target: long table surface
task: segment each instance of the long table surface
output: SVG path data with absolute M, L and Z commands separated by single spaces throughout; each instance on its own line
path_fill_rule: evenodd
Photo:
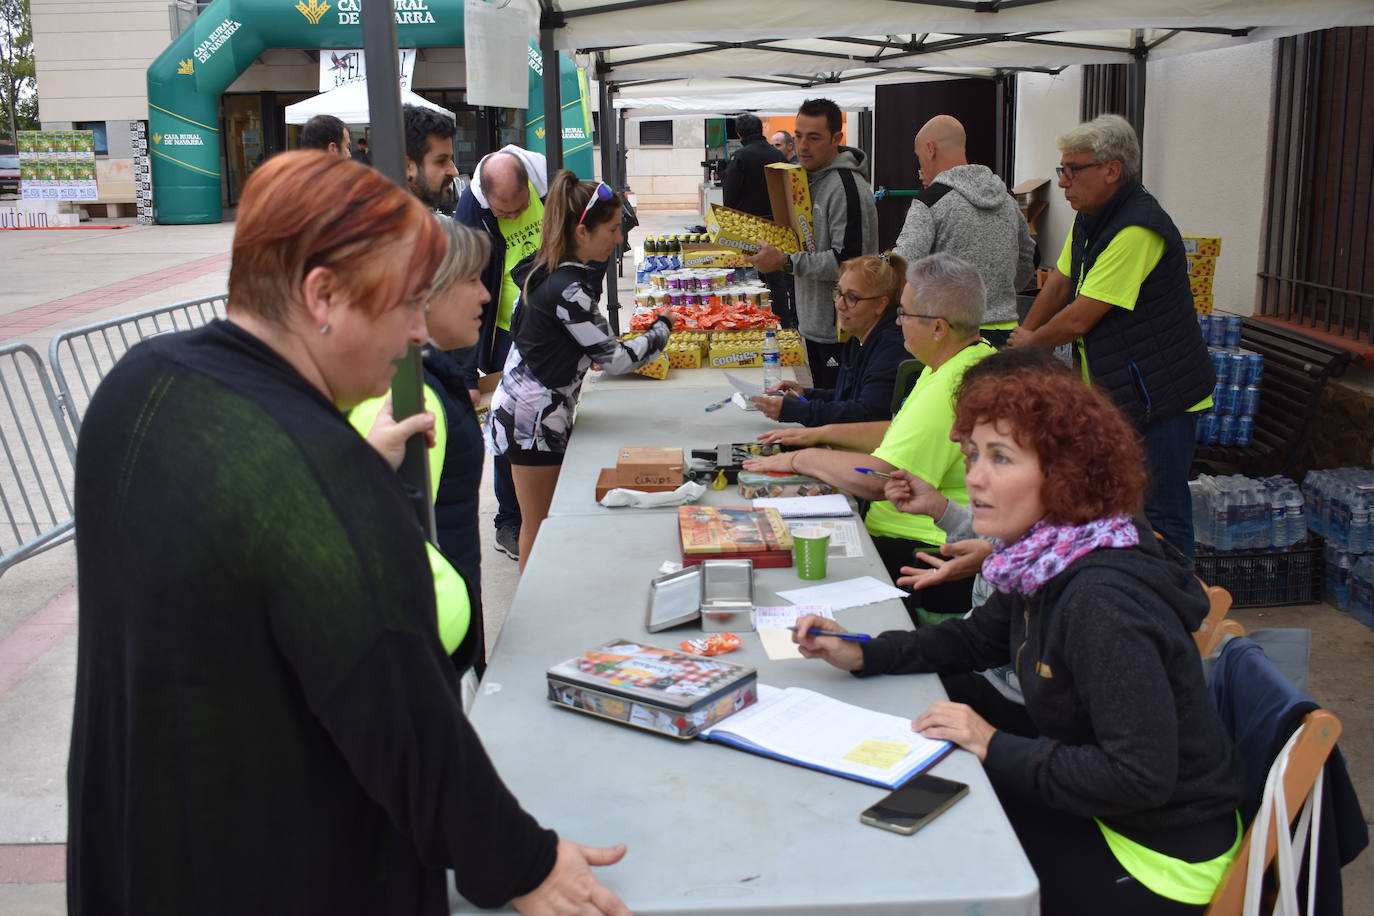
M 634 388 L 597 388 L 585 394 L 580 404 L 569 447 L 550 508 L 550 517 L 569 515 L 608 515 L 651 510 L 608 509 L 597 504 L 594 486 L 601 468 L 613 466 L 620 446 L 658 446 L 681 447 L 688 458 L 692 449 L 708 449 L 723 443 L 754 441 L 764 431 L 790 425 L 776 423 L 757 411 L 746 411 L 731 403 L 708 413 L 704 407 L 723 398 L 722 387 L 678 387 L 642 391 Z M 708 490 L 700 502 L 714 505 L 742 503 L 735 484 L 722 491 Z M 707 374 L 713 370 L 693 370 Z
M 502 776 L 527 810 L 565 837 L 593 845 L 628 844 L 625 860 L 596 874 L 637 914 L 843 913 L 1014 914 L 1038 913 L 1037 881 L 976 757 L 957 749 L 932 771 L 970 785 L 968 796 L 912 837 L 860 825 L 857 815 L 884 795 L 886 790 L 702 741 L 678 741 L 552 706 L 546 699 L 546 669 L 614 637 L 667 647 L 702 633 L 697 624 L 650 635 L 643 627 L 650 583 L 664 561 L 680 559 L 674 515 L 655 511 L 621 510 L 613 514 L 551 516 L 542 526 L 470 716 Z M 914 716 L 945 693 L 934 675 L 858 679 L 818 661 L 768 659 L 755 633 L 741 633 L 744 645 L 724 659 L 756 667 L 762 684 L 808 687 L 842 700 L 899 715 Z M 836 612 L 847 629 L 871 632 L 910 626 L 899 600 Z M 805 585 L 790 567 L 756 571 L 756 604 L 782 604 L 775 591 Z M 863 558 L 830 559 L 829 580 L 885 575 L 870 542 Z

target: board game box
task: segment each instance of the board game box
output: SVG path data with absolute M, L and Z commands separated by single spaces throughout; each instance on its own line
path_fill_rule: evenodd
M 757 674 L 755 669 L 684 652 L 647 646 L 630 640 L 616 639 L 552 667 L 547 673 L 548 699 L 556 705 L 678 738 L 690 739 L 706 728 L 757 701 Z
M 710 559 L 752 559 L 755 569 L 792 566 L 792 537 L 778 510 L 765 508 L 688 505 L 678 507 L 679 532 L 684 565 L 692 565 Z

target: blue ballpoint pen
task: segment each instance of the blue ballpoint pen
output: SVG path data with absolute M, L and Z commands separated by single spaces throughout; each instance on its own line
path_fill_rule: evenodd
M 868 475 L 887 480 L 893 479 L 891 474 L 879 471 L 875 469 L 863 467 L 856 467 L 852 470 Z
M 826 629 L 818 627 L 811 627 L 807 635 L 812 636 L 829 636 L 852 642 L 866 642 L 871 641 L 872 637 L 868 634 L 856 633 Z M 787 628 L 792 632 L 796 632 L 796 627 L 792 626 Z
M 733 395 L 732 395 L 717 402 L 707 405 L 704 409 L 705 412 L 710 412 L 721 408 L 729 404 L 733 399 Z

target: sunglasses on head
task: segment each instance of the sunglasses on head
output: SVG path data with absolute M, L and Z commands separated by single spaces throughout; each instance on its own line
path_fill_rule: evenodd
M 593 194 L 589 198 L 576 225 L 581 226 L 594 206 L 599 201 L 604 201 L 608 202 L 613 199 L 614 193 L 609 186 L 603 181 L 598 183 Z

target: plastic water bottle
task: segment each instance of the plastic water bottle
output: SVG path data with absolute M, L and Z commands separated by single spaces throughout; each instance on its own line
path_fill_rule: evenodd
M 1280 482 L 1283 478 L 1276 478 L 1273 484 L 1267 486 L 1270 509 L 1269 546 L 1280 548 L 1288 546 L 1286 510 L 1287 488 Z
M 1289 546 L 1303 543 L 1309 534 L 1303 492 L 1294 484 L 1288 492 L 1285 507 L 1285 513 L 1287 520 L 1287 542 Z
M 1350 503 L 1350 515 L 1348 539 L 1348 549 L 1353 554 L 1360 554 L 1368 552 L 1370 548 L 1369 538 L 1370 530 L 1370 503 L 1368 495 L 1359 489 L 1355 489 L 1351 494 Z
M 776 387 L 781 381 L 780 353 L 775 333 L 771 330 L 765 332 L 763 347 L 763 380 L 765 390 Z
M 1213 481 L 1212 506 L 1213 517 L 1212 532 L 1216 548 L 1223 551 L 1232 549 L 1232 542 L 1231 538 L 1229 496 L 1224 481 L 1217 479 Z

